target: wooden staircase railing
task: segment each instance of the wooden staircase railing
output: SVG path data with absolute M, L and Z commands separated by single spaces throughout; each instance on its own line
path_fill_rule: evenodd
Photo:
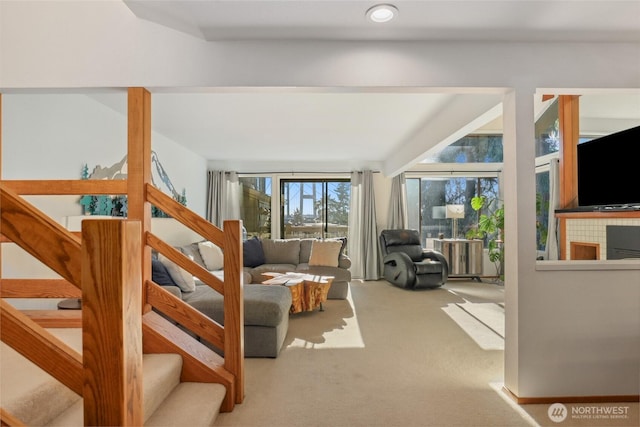
M 129 179 L 116 181 L 68 180 L 0 180 L 0 242 L 14 242 L 60 275 L 61 279 L 0 279 L 0 298 L 82 298 L 82 311 L 19 311 L 5 301 L 0 301 L 2 340 L 85 398 L 85 422 L 94 425 L 140 425 L 141 402 L 138 381 L 141 377 L 140 362 L 142 352 L 177 353 L 183 356 L 182 381 L 216 382 L 224 385 L 228 392 L 220 410 L 228 412 L 244 399 L 244 367 L 241 221 L 225 221 L 223 231 L 145 182 L 145 174 L 150 168 L 150 155 L 149 93 L 140 88 L 129 90 Z M 84 222 L 82 236 L 68 231 L 20 197 L 20 195 L 128 194 L 130 202 L 130 213 L 135 221 L 111 220 L 95 220 Z M 149 253 L 147 247 L 156 249 L 224 296 L 224 326 L 218 324 L 153 283 L 150 276 Z M 152 234 L 146 212 L 151 203 L 224 250 L 224 280 L 220 280 Z M 83 325 L 83 356 L 78 355 L 42 327 L 76 327 Z M 114 370 L 113 366 L 106 370 L 106 348 L 113 350 L 115 345 L 123 363 L 115 367 L 118 379 L 98 373 Z M 176 322 L 223 351 L 223 358 L 176 326 Z M 20 421 L 4 410 L 0 410 L 1 425 L 18 425 Z M 155 312 L 152 307 L 174 321 L 170 321 Z M 112 326 L 108 331 L 100 327 L 105 324 Z M 105 262 L 112 268 L 102 268 Z

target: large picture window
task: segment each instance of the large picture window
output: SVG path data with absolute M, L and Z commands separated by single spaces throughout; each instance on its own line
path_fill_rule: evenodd
M 313 179 L 309 180 L 281 180 L 282 209 L 281 216 L 282 221 L 281 228 L 281 235 L 285 238 L 299 237 L 304 238 L 312 237 L 317 238 L 344 237 L 348 235 L 348 221 L 350 197 L 350 184 L 348 179 Z
M 434 239 L 441 235 L 446 238 L 464 238 L 467 232 L 476 225 L 478 218 L 478 213 L 471 208 L 471 199 L 476 196 L 483 195 L 490 199 L 499 199 L 498 176 L 488 177 L 471 176 L 457 177 L 434 177 L 407 178 L 407 199 L 409 223 L 409 227 L 420 231 L 423 246 L 427 245 L 427 239 Z M 464 217 L 457 220 L 458 235 L 453 237 L 453 221 L 446 218 L 446 205 L 464 205 Z
M 241 218 L 244 226 L 247 232 L 247 237 L 251 238 L 255 236 L 262 238 L 267 238 L 271 237 L 271 217 L 272 179 L 269 177 L 239 177 L 242 193 Z

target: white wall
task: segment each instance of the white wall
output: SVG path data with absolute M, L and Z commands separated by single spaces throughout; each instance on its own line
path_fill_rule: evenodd
M 80 179 L 83 165 L 87 163 L 90 173 L 96 165 L 110 166 L 120 161 L 127 153 L 127 117 L 118 111 L 126 111 L 127 94 L 122 92 L 101 96 L 101 100 L 108 96 L 111 104 L 121 107 L 117 111 L 85 94 L 7 94 L 3 95 L 2 179 Z M 177 191 L 186 190 L 187 207 L 204 216 L 206 191 L 206 160 L 156 132 L 152 132 L 152 148 L 156 153 Z M 77 196 L 64 197 L 56 196 L 27 198 L 57 220 L 69 215 L 78 215 L 82 213 Z
M 8 94 L 2 96 L 2 179 L 80 179 L 83 165 L 87 163 L 90 172 L 96 165 L 109 166 L 120 161 L 127 154 L 127 124 L 125 116 L 83 94 Z M 206 160 L 154 131 L 152 135 L 152 146 L 172 182 L 178 191 L 186 188 L 187 207 L 204 216 L 206 195 Z M 2 252 L 2 277 L 25 278 L 44 278 L 57 277 L 56 273 L 40 263 L 14 244 L 2 244 L 0 248 Z M 63 225 L 67 216 L 82 215 L 82 209 L 78 202 L 80 196 L 26 196 L 27 200 Z M 122 109 L 126 112 L 126 92 L 109 96 L 112 102 L 123 104 Z
M 520 375 L 519 382 L 523 397 L 565 396 L 637 395 L 640 364 L 640 311 L 638 306 L 640 299 L 640 270 L 630 271 L 624 262 L 611 263 L 610 270 L 602 270 L 603 266 L 591 261 L 583 261 L 582 266 L 571 271 L 551 270 L 554 266 L 552 262 L 540 262 L 532 280 L 519 287 L 520 296 L 519 311 L 520 365 L 527 368 L 519 370 Z
M 533 93 L 582 93 L 590 89 L 613 88 L 640 88 L 638 65 L 640 43 L 493 43 L 275 42 L 209 43 L 135 18 L 121 2 L 42 2 L 37 8 L 27 2 L 0 2 L 0 36 L 3 60 L 0 66 L 0 90 L 30 88 L 126 87 L 136 85 L 160 88 L 251 86 L 365 87 L 369 86 L 455 88 L 505 94 L 505 202 L 507 213 L 506 309 L 507 313 L 507 340 L 505 352 L 505 383 L 519 397 L 639 394 L 640 282 L 637 265 L 628 265 L 619 270 L 580 271 L 564 263 L 556 270 L 542 270 L 535 264 L 535 203 L 532 119 Z M 380 224 L 385 207 L 378 206 Z

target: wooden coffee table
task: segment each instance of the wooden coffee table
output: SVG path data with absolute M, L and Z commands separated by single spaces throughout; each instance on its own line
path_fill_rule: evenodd
M 262 284 L 275 285 L 281 285 L 289 287 L 292 297 L 292 304 L 290 309 L 290 313 L 299 313 L 305 311 L 312 311 L 319 307 L 320 311 L 324 311 L 322 303 L 326 302 L 328 293 L 334 278 L 333 276 L 324 276 L 296 273 L 262 273 L 263 276 L 269 277 L 269 279 L 263 281 Z

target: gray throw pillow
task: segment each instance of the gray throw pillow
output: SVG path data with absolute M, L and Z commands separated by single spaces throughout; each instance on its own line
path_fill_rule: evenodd
M 299 258 L 300 250 L 300 239 L 263 239 L 262 245 L 265 256 L 265 263 L 270 264 L 291 264 L 295 265 L 299 264 L 300 256 Z

